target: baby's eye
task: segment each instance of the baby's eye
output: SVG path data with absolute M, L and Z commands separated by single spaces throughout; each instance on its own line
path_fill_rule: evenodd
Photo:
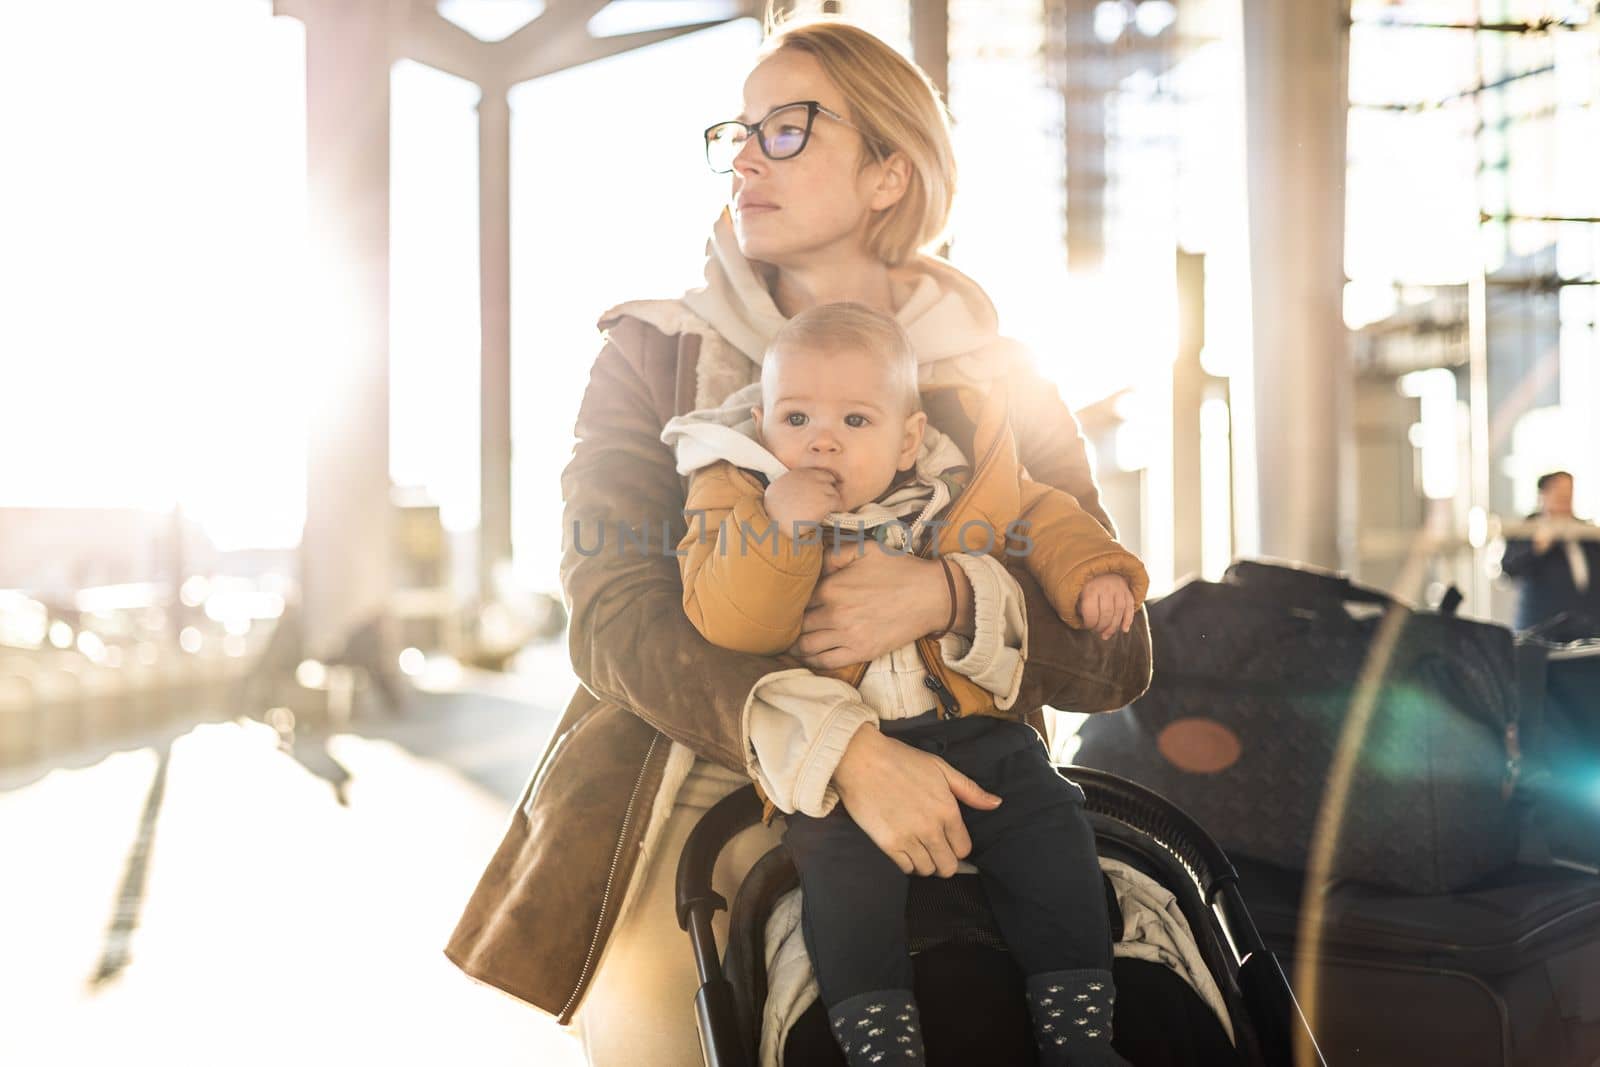
M 866 416 L 857 414 L 850 414 L 846 416 L 845 422 L 849 426 L 855 428 L 863 428 L 869 424 L 869 420 Z
M 796 412 L 792 412 L 785 416 L 784 420 L 787 425 L 794 427 L 800 427 L 805 425 L 807 421 L 807 417 L 804 413 Z

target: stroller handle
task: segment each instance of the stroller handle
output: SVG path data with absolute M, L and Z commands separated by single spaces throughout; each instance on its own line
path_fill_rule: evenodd
M 726 900 L 711 889 L 711 874 L 720 851 L 736 834 L 761 820 L 762 807 L 753 787 L 745 786 L 734 791 L 715 804 L 692 828 L 681 853 L 676 874 L 676 913 L 680 928 L 687 930 L 689 910 L 697 903 L 709 903 L 714 910 L 727 908 Z
M 1300 1067 L 1325 1067 L 1325 1062 L 1277 959 L 1267 948 L 1244 901 L 1236 870 L 1224 851 L 1199 823 L 1158 793 L 1141 785 L 1099 769 L 1062 765 L 1060 771 L 1078 783 L 1086 795 L 1085 805 L 1092 818 L 1130 828 L 1134 835 L 1108 830 L 1112 836 L 1136 845 L 1140 839 L 1148 846 L 1163 849 L 1193 876 L 1205 905 L 1221 910 L 1238 956 L 1236 979 L 1247 1001 L 1259 1008 L 1251 1020 L 1265 1062 Z M 1191 926 L 1203 920 L 1201 914 L 1190 915 Z M 1202 955 L 1211 956 L 1202 942 Z
M 1127 824 L 1154 838 L 1177 857 L 1195 877 L 1205 899 L 1211 901 L 1226 883 L 1237 883 L 1237 873 L 1223 850 L 1198 823 L 1175 805 L 1151 789 L 1107 772 L 1093 768 L 1063 765 L 1057 768 L 1084 790 L 1088 810 Z
M 696 1017 L 706 1067 L 750 1067 L 751 1059 L 743 1044 L 720 1037 L 717 1020 L 736 1017 L 734 990 L 724 975 L 712 920 L 716 911 L 729 908 L 726 899 L 712 889 L 712 877 L 717 857 L 724 845 L 742 830 L 760 821 L 763 808 L 752 786 L 741 787 L 718 802 L 695 824 L 680 855 L 675 882 L 675 904 L 678 923 L 691 939 L 700 985 L 695 997 Z

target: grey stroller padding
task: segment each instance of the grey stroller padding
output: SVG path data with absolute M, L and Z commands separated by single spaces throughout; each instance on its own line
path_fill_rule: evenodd
M 1200 952 L 1173 894 L 1147 875 L 1116 859 L 1102 859 L 1101 864 L 1116 905 L 1112 918 L 1115 956 L 1146 960 L 1167 967 L 1188 984 L 1217 1017 L 1230 1042 L 1235 1038 L 1225 1001 Z M 761 974 L 764 990 L 759 1042 L 761 1067 L 780 1067 L 788 1032 L 819 994 L 800 928 L 803 892 L 796 886 L 777 899 L 765 924 L 764 967 L 748 973 Z M 1003 950 L 1005 946 L 984 899 L 981 884 L 970 864 L 962 863 L 962 872 L 934 893 L 934 879 L 912 878 L 908 892 L 908 938 L 912 955 L 935 944 L 975 944 Z M 770 878 L 781 875 L 771 869 L 758 876 L 754 870 L 745 885 L 756 884 L 756 893 L 771 892 Z M 763 859 L 783 859 L 775 852 Z M 736 899 L 733 912 L 740 913 L 740 902 Z M 734 972 L 734 960 L 729 960 L 730 977 Z

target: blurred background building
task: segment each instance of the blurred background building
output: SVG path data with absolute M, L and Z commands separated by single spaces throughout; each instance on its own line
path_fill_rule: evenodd
M 762 30 L 749 0 L 224 0 L 4 0 L 0 24 L 0 776 L 0 847 L 45 863 L 54 846 L 17 821 L 92 796 L 121 798 L 97 875 L 90 975 L 62 967 L 65 1012 L 127 968 L 169 769 L 183 752 L 260 768 L 281 754 L 333 791 L 271 815 L 316 823 L 321 803 L 354 804 L 352 763 L 419 784 L 445 766 L 451 795 L 489 841 L 565 700 L 559 479 L 603 310 L 626 298 L 673 295 L 699 282 L 701 249 L 726 187 L 701 161 L 701 129 L 738 109 L 739 82 Z M 1575 473 L 1579 515 L 1600 511 L 1600 14 L 1588 0 L 845 0 L 821 6 L 859 20 L 919 62 L 948 93 L 962 175 L 949 256 L 994 295 L 1002 320 L 1080 413 L 1109 507 L 1161 591 L 1257 554 L 1334 568 L 1428 606 L 1458 586 L 1466 614 L 1508 622 L 1511 594 L 1495 575 L 1500 530 L 1534 508 L 1536 477 L 1558 467 Z M 437 895 L 436 942 L 484 853 L 466 850 Z M 0 983 L 5 1000 L 46 989 L 21 968 Z M 478 1060 L 524 1062 L 522 1032 Z M 40 1039 L 23 1063 L 84 1051 Z M 30 927 L 15 901 L 0 909 L 0 932 Z

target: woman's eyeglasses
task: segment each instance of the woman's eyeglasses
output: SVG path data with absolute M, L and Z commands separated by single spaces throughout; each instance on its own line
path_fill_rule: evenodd
M 722 122 L 705 129 L 706 161 L 715 174 L 729 173 L 733 168 L 733 162 L 753 132 L 765 157 L 775 161 L 794 158 L 806 147 L 817 115 L 821 114 L 860 132 L 876 156 L 882 158 L 860 128 L 816 101 L 803 101 L 778 106 L 757 123 L 749 124 L 736 120 Z

